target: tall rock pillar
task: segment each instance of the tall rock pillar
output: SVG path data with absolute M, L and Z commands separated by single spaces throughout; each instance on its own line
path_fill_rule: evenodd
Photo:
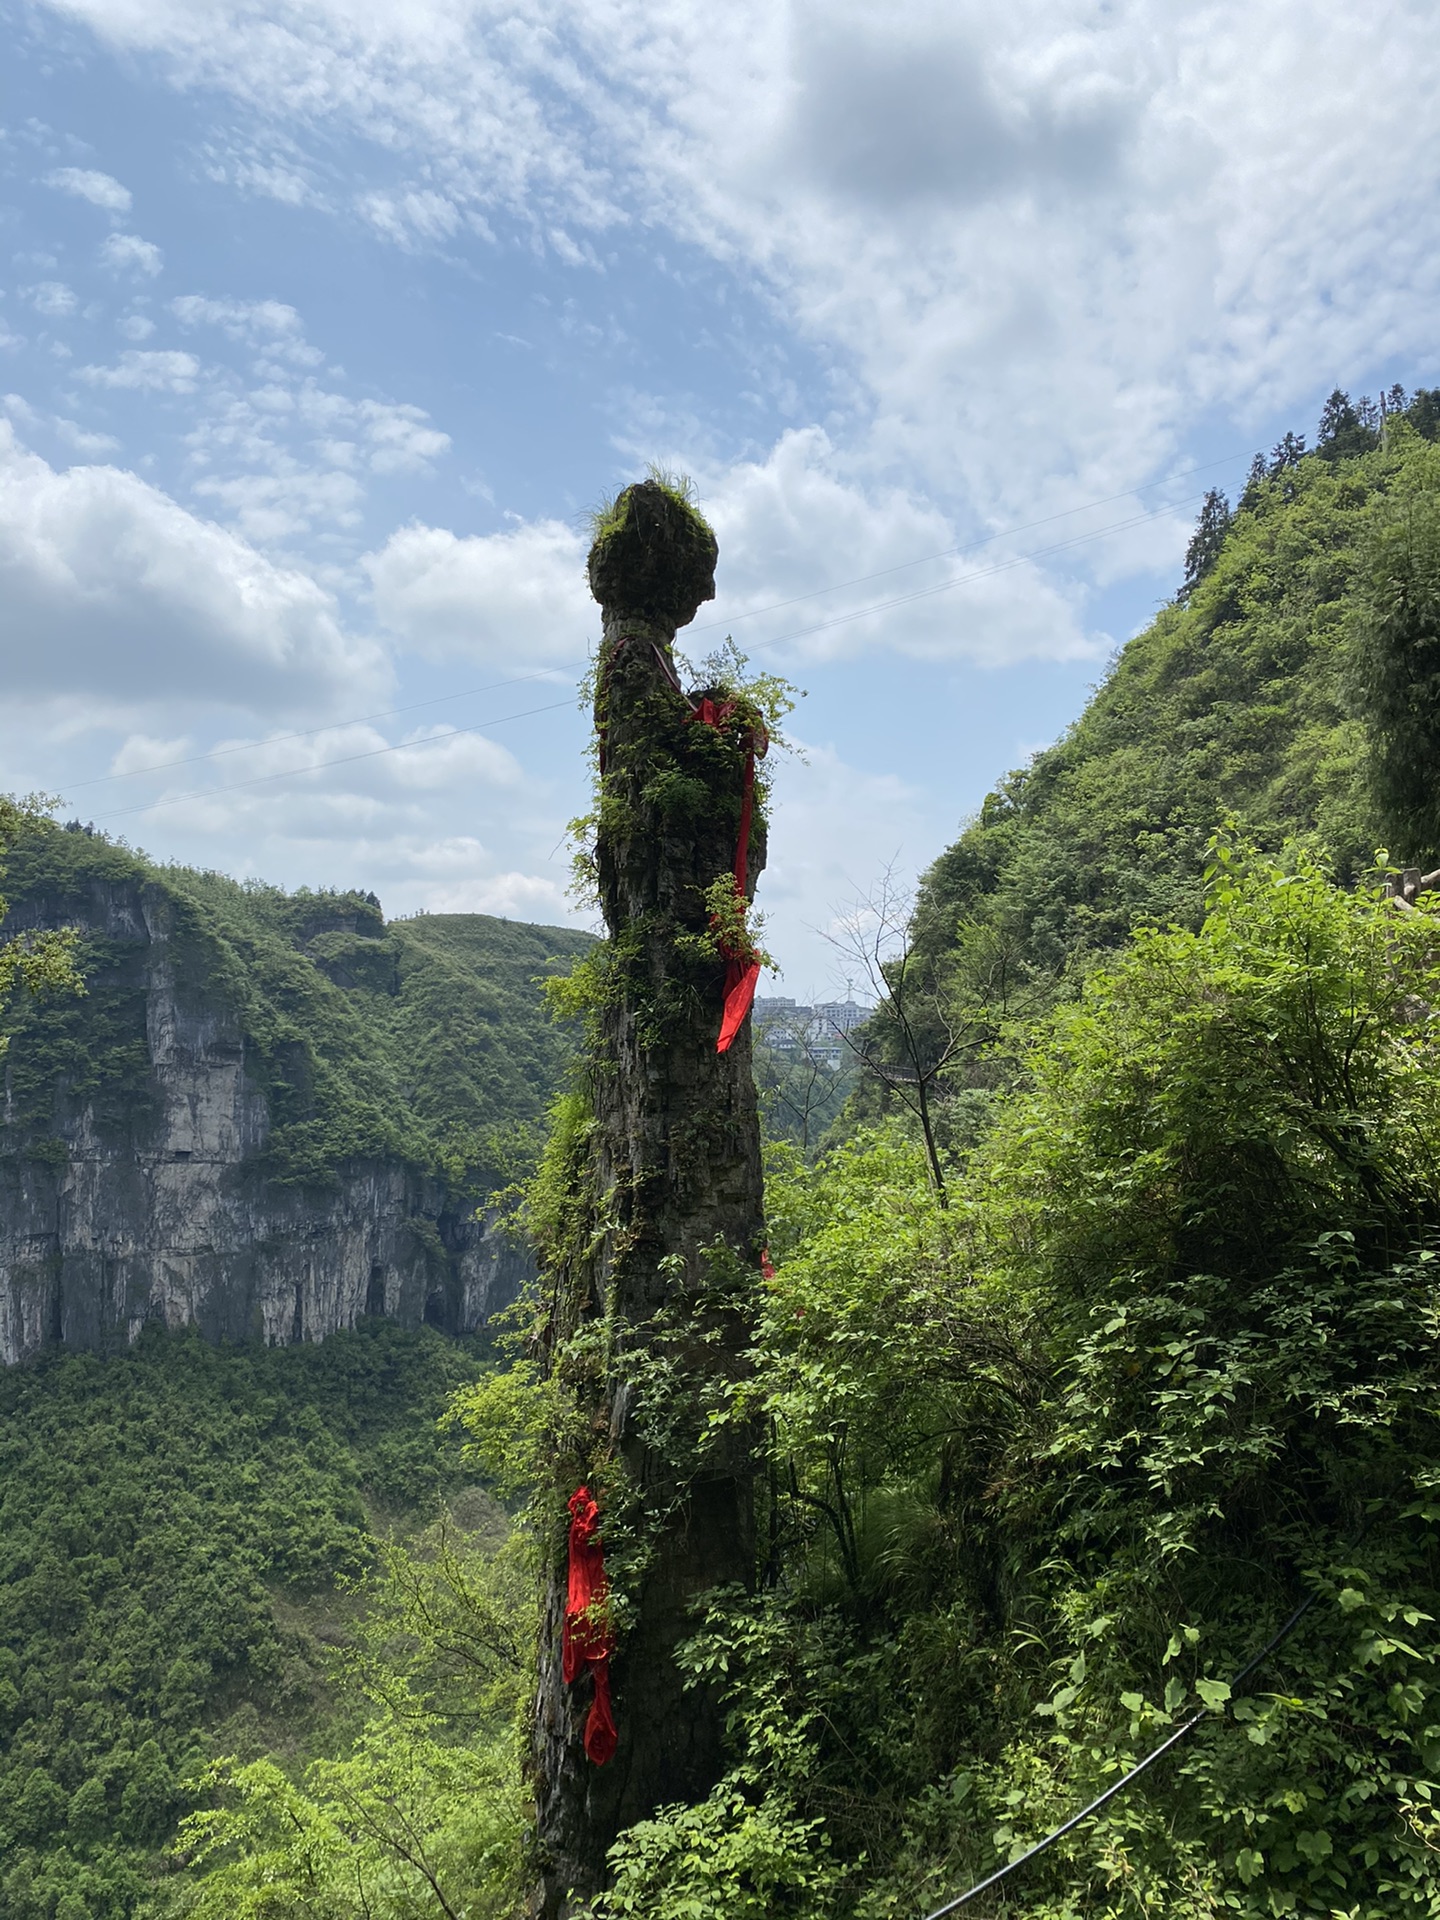
M 664 1804 L 701 1799 L 721 1772 L 719 1703 L 684 1684 L 675 1649 L 695 1628 L 695 1602 L 715 1588 L 754 1579 L 753 1434 L 708 1422 L 743 1364 L 748 1314 L 762 1259 L 762 1175 L 748 1021 L 720 1052 L 722 1015 L 748 960 L 743 908 L 766 856 L 763 809 L 753 791 L 754 757 L 765 749 L 761 717 L 734 687 L 681 691 L 671 650 L 676 632 L 712 594 L 717 545 L 706 522 L 672 489 L 650 481 L 626 489 L 600 526 L 589 562 L 590 585 L 604 612 L 595 706 L 601 769 L 595 845 L 596 879 L 610 939 L 596 963 L 585 1122 L 551 1156 L 564 1228 L 545 1251 L 550 1313 L 542 1339 L 564 1417 L 555 1484 L 533 1750 L 541 1913 L 550 1920 L 578 1911 L 605 1880 L 605 1852 L 620 1831 Z M 614 1757 L 599 1765 L 585 1755 L 584 1732 L 596 1681 L 586 1672 L 567 1685 L 561 1666 L 567 1591 L 566 1500 L 583 1484 L 597 1500 L 610 1594 L 603 1623 L 617 1740 Z

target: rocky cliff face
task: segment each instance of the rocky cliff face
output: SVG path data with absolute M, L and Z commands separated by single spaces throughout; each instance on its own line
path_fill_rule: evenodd
M 194 904 L 127 854 L 117 873 L 72 873 L 63 888 L 14 889 L 6 933 L 42 925 L 77 924 L 86 936 L 87 997 L 49 1013 L 66 1045 L 40 1027 L 18 1033 L 5 1060 L 5 1104 L 0 1137 L 0 1359 L 13 1364 L 53 1341 L 101 1349 L 131 1341 L 148 1320 L 197 1326 L 214 1339 L 314 1340 L 374 1313 L 465 1333 L 515 1298 L 530 1259 L 473 1200 L 453 1195 L 443 1176 L 404 1151 L 346 1156 L 319 1177 L 277 1176 L 271 1152 L 278 1102 L 295 1114 L 296 1086 L 316 1070 L 299 1047 L 257 1043 L 255 997 L 249 982 L 197 923 Z M 333 944 L 338 927 L 322 914 L 306 935 Z M 342 994 L 317 957 L 315 992 Z M 378 909 L 359 935 L 387 938 Z M 354 914 L 337 931 L 354 943 Z

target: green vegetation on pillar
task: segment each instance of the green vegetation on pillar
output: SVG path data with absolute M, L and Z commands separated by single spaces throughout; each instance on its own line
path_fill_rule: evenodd
M 721 1707 L 711 1691 L 687 1686 L 676 1656 L 705 1594 L 753 1581 L 753 1436 L 743 1423 L 716 1423 L 742 1367 L 762 1255 L 762 1175 L 748 1027 L 718 1052 L 727 953 L 744 934 L 748 895 L 736 895 L 736 841 L 748 814 L 747 884 L 765 864 L 763 792 L 746 808 L 752 756 L 764 740 L 764 715 L 741 687 L 714 681 L 691 698 L 681 690 L 672 652 L 674 634 L 713 593 L 715 537 L 679 487 L 657 479 L 628 488 L 598 519 L 589 580 L 605 612 L 595 698 L 600 775 L 591 870 L 610 936 L 568 989 L 590 1022 L 583 1085 L 560 1116 L 534 1201 L 547 1301 L 539 1339 L 557 1424 L 553 1477 L 540 1496 L 548 1569 L 533 1750 L 543 1913 L 561 1916 L 605 1884 L 607 1851 L 621 1831 L 667 1803 L 702 1799 L 721 1771 Z M 618 1750 L 605 1766 L 587 1760 L 583 1735 L 594 1683 L 587 1674 L 567 1685 L 561 1663 L 567 1591 L 566 1502 L 583 1483 L 598 1500 L 610 1588 L 607 1620 Z

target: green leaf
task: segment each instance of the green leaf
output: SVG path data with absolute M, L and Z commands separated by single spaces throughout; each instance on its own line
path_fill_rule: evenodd
M 1243 1883 L 1248 1886 L 1263 1875 L 1265 1867 L 1264 1855 L 1259 1849 L 1248 1847 L 1238 1851 L 1235 1862 L 1236 1870 Z

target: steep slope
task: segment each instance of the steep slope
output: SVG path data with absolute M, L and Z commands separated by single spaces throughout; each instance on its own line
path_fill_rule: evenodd
M 566 1060 L 567 1040 L 545 1017 L 537 978 L 567 966 L 587 936 L 466 915 L 387 925 L 373 896 L 281 892 L 177 868 L 163 868 L 82 829 L 31 834 L 8 861 L 9 932 L 71 924 L 81 929 L 86 996 L 23 1004 L 5 1061 L 5 1110 L 0 1135 L 0 1358 L 11 1362 L 52 1341 L 96 1347 L 126 1344 L 148 1320 L 197 1325 L 211 1338 L 315 1339 L 370 1312 L 465 1331 L 514 1295 L 526 1260 L 478 1205 L 505 1177 L 521 1131 L 538 1121 Z
M 1298 455 L 1293 437 L 1249 484 L 1202 577 L 1124 647 L 1082 716 L 1057 743 L 1004 781 L 925 878 L 916 933 L 921 950 L 934 958 L 953 951 L 960 931 L 1004 941 L 1011 966 L 1032 981 L 1049 979 L 1122 941 L 1138 918 L 1193 923 L 1200 907 L 1204 845 L 1220 820 L 1231 814 L 1264 846 L 1304 832 L 1326 844 L 1341 878 L 1369 864 L 1379 836 L 1349 681 L 1360 587 L 1367 549 L 1381 520 L 1440 487 L 1440 451 L 1428 437 L 1436 425 L 1424 394 L 1390 428 L 1383 449 L 1373 430 L 1334 435 L 1315 454 Z

